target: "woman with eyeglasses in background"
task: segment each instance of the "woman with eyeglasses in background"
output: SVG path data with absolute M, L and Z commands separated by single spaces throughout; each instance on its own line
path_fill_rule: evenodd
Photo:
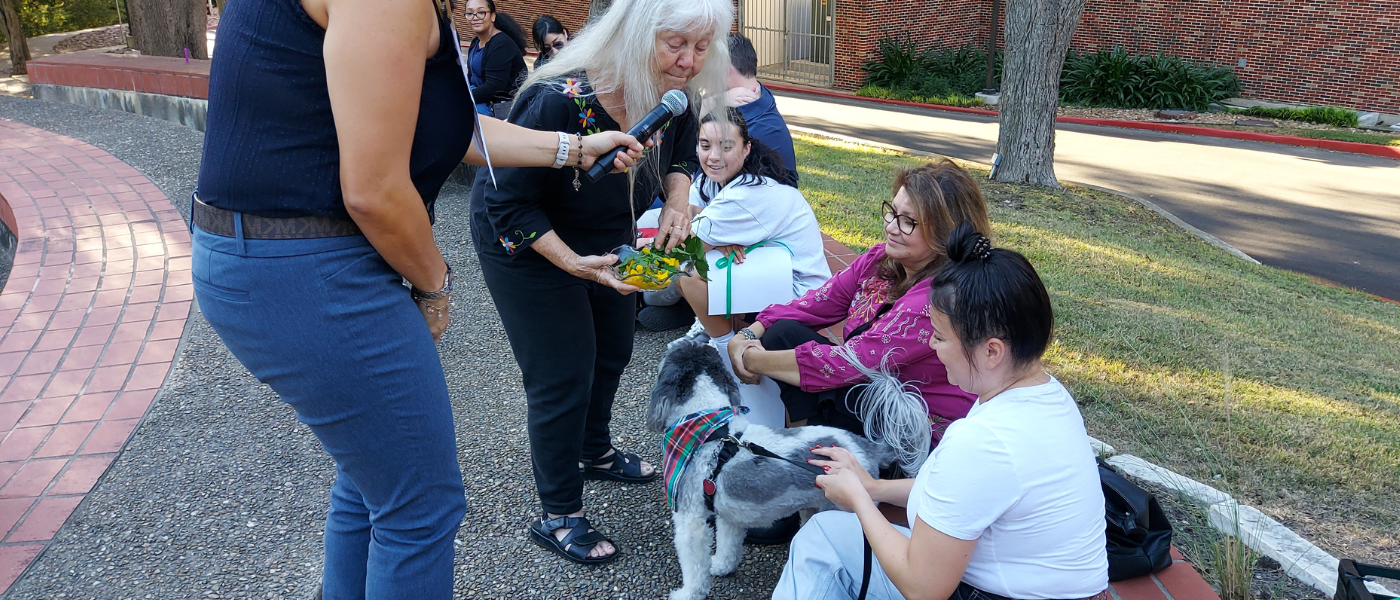
M 862 435 L 866 434 L 857 400 L 865 376 L 842 357 L 818 331 L 845 321 L 842 344 L 869 369 L 885 368 L 902 381 L 917 387 L 926 402 L 934 445 L 948 423 L 965 416 L 976 398 L 948 382 L 946 369 L 928 344 L 932 331 L 928 301 L 930 278 L 948 260 L 943 244 L 958 223 L 968 220 L 983 234 L 991 233 L 985 203 L 976 183 L 958 166 L 947 160 L 896 172 L 893 199 L 882 203 L 886 242 L 875 245 L 827 283 L 784 305 L 773 305 L 759 313 L 755 323 L 737 334 L 727 347 L 737 376 L 746 383 L 754 383 L 763 374 L 778 382 L 790 425 L 818 424 L 839 427 Z
M 559 53 L 570 40 L 571 35 L 568 29 L 554 17 L 549 15 L 542 15 L 534 23 L 532 29 L 533 42 L 539 54 L 534 63 L 535 68 L 541 67 Z
M 480 114 L 506 119 L 517 90 L 528 74 L 523 58 L 527 45 L 527 40 L 519 25 L 507 14 L 497 12 L 494 0 L 469 0 L 466 5 L 465 15 L 469 26 L 476 37 L 471 43 L 467 54 L 470 79 L 477 110 Z

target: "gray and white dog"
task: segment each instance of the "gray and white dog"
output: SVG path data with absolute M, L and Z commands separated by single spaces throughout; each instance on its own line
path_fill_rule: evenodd
M 676 547 L 684 585 L 670 593 L 670 600 L 698 600 L 707 596 L 711 588 L 711 576 L 724 576 L 733 572 L 741 559 L 746 529 L 769 526 L 777 520 L 800 511 L 805 515 L 835 507 L 814 484 L 814 473 L 782 460 L 758 456 L 743 447 L 724 466 L 713 482 L 714 528 L 709 527 L 704 485 L 714 469 L 723 444 L 714 439 L 700 446 L 684 471 L 677 487 L 673 517 Z M 906 434 L 873 436 L 878 442 L 832 427 L 816 426 L 776 429 L 748 422 L 744 415 L 736 415 L 729 424 L 730 434 L 788 459 L 801 462 L 814 457 L 808 450 L 816 446 L 847 448 L 873 477 L 880 467 L 899 461 L 906 472 L 914 473 L 928 453 L 929 431 L 923 398 L 880 369 L 866 373 L 872 380 L 861 399 L 883 395 L 898 416 L 892 420 L 886 415 L 884 422 L 905 423 L 909 413 L 920 417 Z M 738 384 L 712 345 L 690 339 L 673 341 L 661 363 L 647 418 L 647 428 L 661 434 L 692 413 L 740 405 Z M 715 543 L 711 557 L 712 535 Z

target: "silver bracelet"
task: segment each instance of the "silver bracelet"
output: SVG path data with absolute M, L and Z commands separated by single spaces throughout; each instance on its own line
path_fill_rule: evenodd
M 414 301 L 419 302 L 426 300 L 436 300 L 448 297 L 453 290 L 453 272 L 449 263 L 446 270 L 445 280 L 443 286 L 438 291 L 427 292 L 411 287 L 411 296 Z
M 570 144 L 568 136 L 565 132 L 556 132 L 558 136 L 558 147 L 555 160 L 552 166 L 555 169 L 559 169 L 567 163 L 569 156 Z
M 738 332 L 745 338 L 750 341 L 754 341 L 758 339 L 755 333 L 749 328 L 745 327 Z

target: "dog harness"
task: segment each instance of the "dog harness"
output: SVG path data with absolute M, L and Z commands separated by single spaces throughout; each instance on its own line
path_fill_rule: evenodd
M 747 407 L 728 407 L 694 413 L 683 418 L 668 430 L 663 440 L 664 453 L 663 462 L 663 476 L 666 482 L 668 503 L 673 512 L 677 507 L 676 500 L 679 483 L 686 468 L 698 449 L 712 438 L 720 438 L 728 436 L 728 424 L 736 414 L 744 414 L 750 411 Z M 706 489 L 710 490 L 712 485 L 707 482 Z
M 717 437 L 721 436 L 722 446 L 717 458 L 715 466 L 708 478 L 703 481 L 704 498 L 707 510 L 714 513 L 714 497 L 717 491 L 716 482 L 720 473 L 729 460 L 735 456 L 740 448 L 746 449 L 758 457 L 775 459 L 783 461 L 813 473 L 814 477 L 822 475 L 826 472 L 822 467 L 805 462 L 792 459 L 779 455 L 755 443 L 743 441 L 739 436 L 729 434 L 727 425 L 720 430 L 716 430 L 712 437 Z
M 703 482 L 704 501 L 708 512 L 714 513 L 714 497 L 717 491 L 716 481 L 724 466 L 743 448 L 760 457 L 781 460 L 810 472 L 815 477 L 826 473 L 821 467 L 779 455 L 759 445 L 742 440 L 739 436 L 730 433 L 728 425 L 736 413 L 733 407 L 725 407 L 716 410 L 694 413 L 683 418 L 667 432 L 663 440 L 665 451 L 663 465 L 663 475 L 667 483 L 668 504 L 673 511 L 677 508 L 676 499 L 680 480 L 691 459 L 702 445 L 712 440 L 720 440 L 722 445 L 711 473 Z M 739 407 L 739 414 L 749 413 L 748 407 Z

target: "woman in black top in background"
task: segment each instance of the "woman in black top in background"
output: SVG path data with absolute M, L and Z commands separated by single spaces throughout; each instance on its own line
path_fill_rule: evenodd
M 667 90 L 687 90 L 692 110 L 671 120 L 658 134 L 638 167 L 590 182 L 576 169 L 557 171 L 535 168 L 497 169 L 498 187 L 491 187 L 480 170 L 472 192 L 473 233 L 482 271 L 523 375 L 533 467 L 544 515 L 529 527 L 534 541 L 576 563 L 601 563 L 617 558 L 617 548 L 583 517 L 583 479 L 608 479 L 630 483 L 650 482 L 657 472 L 635 454 L 614 449 L 610 433 L 611 408 L 621 375 L 631 356 L 635 318 L 634 287 L 620 282 L 609 268 L 617 259 L 608 252 L 621 245 L 635 243 L 635 218 L 664 190 L 667 200 L 659 220 L 658 244 L 673 247 L 689 236 L 688 189 L 695 166 L 698 90 L 723 91 L 728 59 L 725 38 L 734 20 L 731 0 L 619 0 L 526 82 L 511 116 L 512 122 L 534 129 L 591 133 L 626 129 L 654 108 Z
M 535 69 L 541 67 L 566 46 L 570 38 L 570 32 L 554 17 L 550 15 L 541 15 L 534 23 L 532 29 L 533 42 L 538 52 L 534 65 Z
M 467 55 L 477 112 L 503 120 L 508 116 L 511 102 L 527 73 L 523 57 L 526 50 L 527 40 L 519 25 L 507 14 L 497 12 L 494 0 L 468 0 L 465 12 L 468 24 L 476 37 L 472 40 Z
M 331 600 L 360 599 L 446 600 L 452 596 L 455 536 L 466 507 L 448 390 L 434 341 L 448 325 L 452 273 L 434 241 L 431 225 L 432 203 L 454 166 L 465 159 L 482 165 L 468 91 L 447 9 L 429 0 L 237 0 L 221 16 L 219 51 L 212 59 L 207 129 L 192 228 L 192 272 L 198 308 L 236 358 L 294 409 L 336 463 L 324 533 L 323 597 Z M 620 144 L 632 145 L 632 158 L 641 156 L 636 141 L 613 132 L 587 138 L 526 129 L 483 117 L 479 125 L 494 165 L 524 167 L 585 163 Z

